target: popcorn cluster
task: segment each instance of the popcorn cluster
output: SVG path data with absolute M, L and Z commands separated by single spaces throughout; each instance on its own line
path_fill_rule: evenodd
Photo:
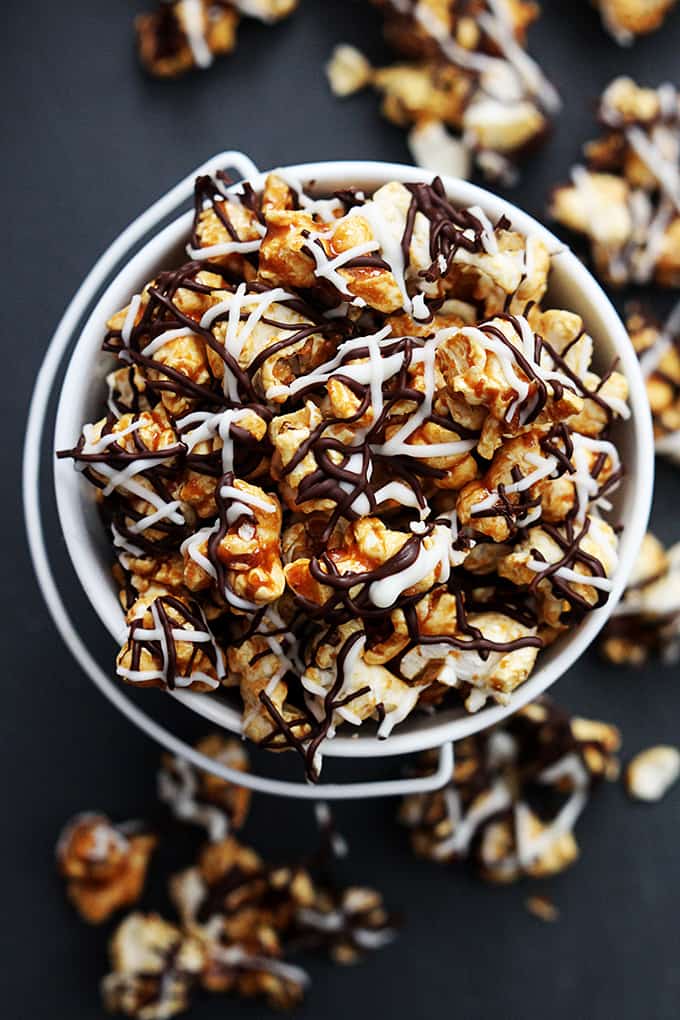
M 527 29 L 539 13 L 538 5 L 528 0 L 453 0 L 372 0 L 384 14 L 384 36 L 403 61 L 375 70 L 355 48 L 345 45 L 336 47 L 327 69 L 332 91 L 344 97 L 370 84 L 383 95 L 382 112 L 394 124 L 410 128 L 409 143 L 416 164 L 433 171 L 467 178 L 473 163 L 490 179 L 515 180 L 517 159 L 542 141 L 561 102 L 557 93 L 525 49 Z
M 645 536 L 623 598 L 614 611 L 603 632 L 601 650 L 606 659 L 616 664 L 643 665 L 651 655 L 659 655 L 666 663 L 674 663 L 680 660 L 680 542 L 667 550 L 655 536 L 650 533 Z
M 608 430 L 616 418 L 628 416 L 626 379 L 613 368 L 599 375 L 592 366 L 594 344 L 578 314 L 544 307 L 551 258 L 541 238 L 517 234 L 504 216 L 494 225 L 480 208 L 454 208 L 440 183 L 386 184 L 369 197 L 353 188 L 326 199 L 313 197 L 286 171 L 270 174 L 260 195 L 247 184 L 228 190 L 223 177 L 197 179 L 195 222 L 185 264 L 163 271 L 110 320 L 103 348 L 116 358 L 105 417 L 85 426 L 75 449 L 63 452 L 95 487 L 118 560 L 115 570 L 130 631 L 116 663 L 119 677 L 132 685 L 211 692 L 236 687 L 243 703 L 243 732 L 265 748 L 295 748 L 304 758 L 310 779 L 318 776 L 322 743 L 338 730 L 373 718 L 384 738 L 419 705 L 433 707 L 454 696 L 475 712 L 489 699 L 504 704 L 531 673 L 540 649 L 607 600 L 617 560 L 617 534 L 602 515 L 624 468 Z
M 170 897 L 179 919 L 171 923 L 157 913 L 130 912 L 117 927 L 109 944 L 112 968 L 101 984 L 106 1009 L 142 1020 L 165 1020 L 188 1008 L 197 990 L 261 998 L 274 1008 L 291 1008 L 300 1002 L 310 981 L 306 972 L 283 957 L 300 950 L 322 950 L 337 964 L 349 964 L 390 943 L 396 935 L 397 921 L 384 907 L 381 895 L 368 887 L 338 885 L 333 877 L 332 856 L 340 840 L 325 805 L 317 804 L 322 840 L 318 853 L 292 865 L 269 865 L 251 848 L 237 841 L 230 830 L 244 822 L 248 807 L 244 789 L 195 768 L 184 760 L 164 758 L 159 777 L 159 793 L 178 819 L 205 825 L 209 838 L 194 864 L 170 878 Z M 142 895 L 148 859 L 158 840 L 137 825 L 114 826 L 103 816 L 83 813 L 66 825 L 57 845 L 58 868 L 67 881 L 68 894 L 86 922 L 100 923 L 122 908 L 137 902 Z M 238 743 L 215 734 L 199 742 L 196 750 L 244 772 L 249 766 Z M 168 797 L 168 784 L 172 782 L 176 796 Z
M 510 883 L 524 876 L 542 878 L 562 871 L 577 859 L 579 850 L 572 830 L 594 785 L 603 779 L 614 780 L 620 771 L 616 754 L 620 746 L 620 734 L 613 725 L 572 716 L 545 699 L 527 706 L 501 725 L 457 742 L 454 773 L 448 786 L 434 793 L 406 796 L 399 811 L 400 821 L 410 829 L 412 846 L 418 855 L 441 863 L 467 860 L 482 879 L 494 883 Z M 432 757 L 429 753 L 422 758 L 423 775 L 431 771 Z
M 612 286 L 655 283 L 665 287 L 680 287 L 680 105 L 675 87 L 667 83 L 655 89 L 640 87 L 628 77 L 618 77 L 606 88 L 600 100 L 598 118 L 603 130 L 601 137 L 585 145 L 586 165 L 572 169 L 571 182 L 556 188 L 552 196 L 551 215 L 564 226 L 588 239 L 594 268 L 603 280 Z
M 599 9 L 603 24 L 617 42 L 621 45 L 630 45 L 636 36 L 649 33 L 658 29 L 671 9 L 675 6 L 676 0 L 594 0 L 595 6 Z
M 116 826 L 104 815 L 89 812 L 76 815 L 63 829 L 56 847 L 57 867 L 66 881 L 68 896 L 83 919 L 92 924 L 99 924 L 109 919 L 116 911 L 137 901 L 143 888 L 150 859 L 157 843 L 155 836 L 138 823 L 130 822 Z
M 194 68 L 205 69 L 213 63 L 215 57 L 232 52 L 236 45 L 237 29 L 242 16 L 251 17 L 270 24 L 285 18 L 296 9 L 299 0 L 162 0 L 155 12 L 138 15 L 135 21 L 139 58 L 146 70 L 155 77 L 177 77 Z
M 230 837 L 204 848 L 195 865 L 171 877 L 170 894 L 179 916 L 179 924 L 170 923 L 157 914 L 136 912 L 127 916 L 114 933 L 110 946 L 112 970 L 101 983 L 106 1009 L 143 1020 L 164 1020 L 186 1010 L 197 990 L 248 998 L 257 997 L 275 1009 L 290 1009 L 301 1003 L 310 982 L 306 971 L 283 957 L 290 951 L 322 949 L 338 964 L 353 964 L 367 953 L 389 944 L 396 935 L 396 920 L 385 910 L 380 894 L 366 887 L 337 888 L 320 883 L 306 866 L 268 866 L 255 851 Z
M 630 307 L 626 320 L 626 324 L 633 346 L 638 354 L 654 424 L 655 443 L 656 451 L 680 464 L 680 305 L 678 303 L 663 325 L 640 306 Z

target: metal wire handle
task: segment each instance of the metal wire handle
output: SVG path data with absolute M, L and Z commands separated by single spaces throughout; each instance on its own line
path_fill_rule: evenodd
M 447 743 L 441 747 L 436 771 L 429 776 L 367 782 L 316 784 L 278 780 L 235 770 L 199 752 L 140 710 L 100 666 L 84 643 L 70 617 L 51 568 L 45 540 L 40 501 L 40 454 L 50 396 L 65 353 L 76 330 L 111 274 L 130 250 L 165 218 L 191 197 L 196 176 L 227 168 L 235 168 L 244 180 L 260 173 L 254 163 L 243 152 L 225 151 L 211 158 L 178 183 L 128 226 L 99 258 L 71 300 L 48 347 L 37 377 L 30 405 L 24 449 L 22 486 L 25 522 L 30 553 L 40 588 L 51 616 L 63 640 L 84 671 L 100 690 L 130 721 L 167 750 L 184 758 L 197 767 L 227 780 L 263 793 L 311 800 L 367 798 L 401 795 L 438 789 L 450 779 L 453 768 L 453 744 Z

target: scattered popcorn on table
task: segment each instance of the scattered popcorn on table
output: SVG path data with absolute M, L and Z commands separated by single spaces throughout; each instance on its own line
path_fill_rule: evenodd
M 397 934 L 398 922 L 384 907 L 382 897 L 377 891 L 365 887 L 351 886 L 344 889 L 315 888 L 313 902 L 308 906 L 301 906 L 296 913 L 296 927 L 300 940 L 306 947 L 325 948 L 335 964 L 356 964 L 367 952 L 383 947 L 393 941 Z
M 308 980 L 304 971 L 281 960 L 283 936 L 290 927 L 298 909 L 313 901 L 312 881 L 304 868 L 269 868 L 256 852 L 230 838 L 206 847 L 195 866 L 171 878 L 171 895 L 185 929 L 203 945 L 206 963 L 199 979 L 205 988 L 214 992 L 234 991 L 241 996 L 264 996 L 274 1007 L 290 1008 L 302 998 Z
M 441 791 L 407 796 L 402 802 L 398 818 L 411 832 L 411 841 L 416 854 L 441 863 L 466 859 L 483 880 L 494 883 L 509 883 L 523 876 L 543 877 L 560 872 L 577 860 L 579 850 L 572 831 L 594 785 L 603 779 L 612 780 L 619 774 L 616 753 L 620 746 L 619 730 L 608 724 L 571 716 L 550 702 L 543 700 L 530 704 L 498 726 L 457 742 L 453 780 Z M 423 773 L 434 763 L 432 754 L 423 755 Z
M 138 15 L 135 21 L 139 58 L 147 71 L 157 77 L 177 77 L 194 68 L 205 69 L 213 63 L 214 58 L 232 52 L 236 45 L 236 33 L 241 16 L 251 17 L 266 23 L 272 23 L 286 17 L 294 11 L 299 0 L 162 0 L 155 12 Z
M 345 44 L 337 46 L 326 68 L 333 94 L 343 98 L 371 84 L 383 97 L 382 113 L 396 125 L 410 128 L 409 143 L 416 164 L 434 172 L 467 177 L 473 162 L 488 178 L 510 183 L 517 177 L 516 160 L 541 142 L 550 128 L 550 118 L 560 110 L 560 98 L 525 49 L 527 28 L 540 12 L 537 4 L 523 0 L 507 3 L 494 0 L 442 3 L 438 0 L 372 0 L 383 13 L 385 38 L 404 61 L 374 70 L 359 50 Z
M 587 238 L 590 244 L 592 260 L 596 273 L 611 286 L 654 283 L 660 286 L 674 288 L 680 286 L 680 109 L 676 87 L 668 82 L 655 89 L 640 87 L 628 77 L 618 77 L 606 88 L 600 100 L 598 118 L 603 130 L 601 137 L 585 145 L 586 165 L 573 168 L 570 182 L 554 189 L 550 209 L 551 216 L 568 229 Z
M 602 654 L 614 664 L 643 665 L 651 655 L 657 655 L 668 664 L 680 662 L 680 542 L 667 550 L 655 536 L 648 532 L 644 539 L 623 597 L 605 626 L 600 643 Z
M 250 808 L 251 790 L 245 787 L 236 785 L 214 774 L 197 768 L 184 758 L 165 754 L 162 760 L 162 765 L 158 775 L 158 798 L 167 804 L 178 819 L 203 826 L 212 842 L 218 842 L 224 839 L 231 828 L 240 829 L 245 822 Z M 235 738 L 226 738 L 215 732 L 197 743 L 196 750 L 219 763 L 242 772 L 250 771 L 248 757 L 241 742 Z
M 660 323 L 639 306 L 630 309 L 626 319 L 626 325 L 632 342 L 639 357 L 653 419 L 656 451 L 680 464 L 680 302 L 675 307 L 664 323 Z
M 298 908 L 312 904 L 314 894 L 311 878 L 304 867 L 269 868 L 254 850 L 241 844 L 232 836 L 218 843 L 207 845 L 202 851 L 195 866 L 174 876 L 171 882 L 172 898 L 185 927 L 201 937 L 219 936 L 228 941 L 253 928 L 272 928 L 281 932 L 289 927 Z
M 636 799 L 651 802 L 660 800 L 680 776 L 680 750 L 672 746 L 659 745 L 638 753 L 628 765 L 625 775 L 626 786 L 630 795 Z
M 636 36 L 653 32 L 660 27 L 669 11 L 675 6 L 676 0 L 592 0 L 601 13 L 603 25 L 620 45 L 630 45 Z
M 626 378 L 601 360 L 580 316 L 544 305 L 552 257 L 539 237 L 519 235 L 505 217 L 492 224 L 481 209 L 452 206 L 438 177 L 430 184 L 389 182 L 369 196 L 352 189 L 316 198 L 286 171 L 270 173 L 259 196 L 247 184 L 228 191 L 223 176 L 198 178 L 188 263 L 161 273 L 110 320 L 103 347 L 112 365 L 105 416 L 84 428 L 75 449 L 64 452 L 94 487 L 109 534 L 129 634 L 117 658 L 117 674 L 127 684 L 240 698 L 244 735 L 266 749 L 298 751 L 310 780 L 318 779 L 323 741 L 371 720 L 383 739 L 415 710 L 460 703 L 473 713 L 490 701 L 504 705 L 531 674 L 541 650 L 610 597 L 619 536 L 606 519 L 610 497 L 625 472 L 610 428 L 628 414 Z M 169 797 L 191 812 L 178 776 L 164 779 Z
M 198 940 L 186 936 L 176 927 L 155 914 L 132 913 L 121 923 L 111 939 L 110 948 L 112 971 L 103 979 L 101 987 L 104 1003 L 108 1011 L 143 1020 L 165 1020 L 188 1009 L 190 992 L 204 965 L 204 951 Z
M 104 814 L 82 813 L 70 820 L 60 834 L 56 849 L 57 865 L 60 873 L 66 880 L 68 896 L 83 919 L 92 924 L 99 924 L 109 919 L 117 911 L 136 902 L 142 893 L 150 858 L 157 842 L 156 836 L 144 831 L 141 824 L 133 822 L 115 826 Z
M 353 963 L 394 940 L 399 923 L 387 910 L 379 893 L 364 886 L 339 886 L 334 873 L 336 859 L 347 854 L 347 844 L 337 831 L 328 806 L 321 801 L 314 806 L 320 838 L 316 851 L 291 863 L 273 864 L 226 832 L 244 821 L 248 805 L 242 788 L 164 754 L 158 790 L 160 798 L 170 804 L 178 821 L 203 825 L 210 840 L 201 847 L 195 863 L 170 877 L 169 892 L 178 920 L 170 922 L 156 913 L 132 912 L 118 926 L 110 939 L 111 971 L 101 983 L 102 997 L 108 1011 L 144 1020 L 164 1020 L 190 1008 L 195 992 L 230 993 L 242 998 L 257 997 L 276 1009 L 291 1009 L 301 1003 L 310 980 L 305 970 L 287 959 L 291 954 L 322 950 L 337 964 Z M 113 911 L 136 902 L 141 894 L 149 858 L 158 840 L 144 833 L 139 822 L 114 827 L 103 815 L 80 814 L 65 826 L 57 845 L 58 868 L 68 882 L 68 892 L 84 920 L 96 924 L 109 918 Z M 248 759 L 235 741 L 213 734 L 198 742 L 196 749 L 217 761 L 245 772 Z

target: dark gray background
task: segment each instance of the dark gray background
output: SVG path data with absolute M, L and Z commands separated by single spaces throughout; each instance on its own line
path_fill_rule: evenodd
M 32 576 L 20 514 L 18 477 L 27 404 L 35 374 L 58 316 L 95 258 L 133 216 L 215 150 L 241 147 L 262 167 L 319 158 L 408 159 L 402 133 L 379 118 L 376 97 L 368 93 L 340 104 L 330 96 L 321 68 L 335 42 L 355 41 L 378 61 L 385 56 L 376 13 L 364 2 L 305 0 L 297 17 L 273 29 L 244 23 L 236 55 L 177 83 L 149 81 L 137 68 L 132 45 L 132 15 L 144 5 L 128 0 L 9 1 L 4 7 L 2 53 L 5 158 L 1 162 L 6 267 L 3 272 L 4 413 L 1 591 L 5 635 L 0 749 L 5 783 L 1 873 L 3 882 L 0 964 L 6 985 L 0 1013 L 9 1020 L 101 1017 L 96 982 L 105 969 L 107 930 L 85 929 L 70 910 L 53 869 L 53 844 L 61 823 L 76 810 L 101 807 L 119 820 L 152 812 L 157 749 L 123 720 L 83 678 L 54 631 Z M 657 807 L 631 805 L 619 787 L 602 789 L 577 827 L 583 857 L 574 869 L 547 883 L 498 889 L 482 886 L 459 869 L 446 871 L 412 858 L 389 801 L 340 806 L 339 825 L 349 837 L 353 853 L 343 869 L 349 879 L 377 884 L 407 919 L 400 941 L 361 966 L 344 971 L 313 962 L 314 986 L 300 1017 L 433 1017 L 675 1018 L 680 1011 L 678 840 L 680 788 Z M 512 199 L 542 217 L 549 186 L 565 174 L 593 129 L 591 116 L 596 97 L 613 75 L 626 71 L 653 85 L 677 73 L 680 11 L 660 32 L 623 51 L 605 36 L 585 0 L 546 0 L 544 17 L 532 33 L 532 47 L 562 92 L 566 104 L 553 136 L 527 169 Z M 571 708 L 621 725 L 627 755 L 651 743 L 678 741 L 678 670 L 651 666 L 643 672 L 606 668 L 591 654 L 562 681 L 556 695 Z M 309 807 L 260 797 L 246 834 L 256 847 L 273 854 L 294 852 L 314 839 Z M 665 538 L 677 537 L 680 475 L 660 464 L 653 523 Z M 196 1017 L 268 1016 L 265 1006 L 213 999 L 196 1004 Z M 558 925 L 542 925 L 523 910 L 528 893 L 548 890 L 562 910 Z M 187 862 L 192 840 L 183 836 L 163 850 L 162 867 Z M 113 652 L 84 606 L 81 624 L 105 656 Z M 147 903 L 162 903 L 162 877 L 153 881 Z M 670 302 L 665 295 L 655 297 L 661 310 Z M 290 775 L 294 764 L 276 759 Z

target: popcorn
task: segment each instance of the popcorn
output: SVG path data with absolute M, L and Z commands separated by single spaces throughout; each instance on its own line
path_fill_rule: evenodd
M 153 591 L 137 599 L 128 612 L 129 637 L 117 657 L 117 675 L 127 682 L 141 686 L 163 687 L 168 689 L 187 688 L 196 691 L 209 691 L 217 689 L 225 674 L 223 656 L 199 606 L 188 599 L 170 593 L 158 594 Z
M 624 468 L 609 429 L 628 413 L 626 377 L 613 369 L 595 370 L 597 347 L 578 314 L 545 305 L 552 256 L 540 238 L 518 234 L 505 216 L 494 224 L 480 207 L 457 208 L 448 200 L 442 182 L 388 182 L 369 195 L 355 188 L 319 197 L 286 169 L 269 174 L 259 195 L 247 184 L 228 189 L 223 176 L 197 179 L 194 223 L 184 265 L 159 272 L 109 323 L 103 350 L 119 364 L 110 374 L 108 410 L 65 455 L 94 483 L 113 546 L 129 634 L 117 658 L 117 674 L 126 683 L 230 697 L 242 706 L 242 733 L 262 747 L 299 753 L 310 781 L 319 778 L 325 743 L 339 731 L 371 725 L 382 739 L 417 710 L 460 705 L 474 713 L 490 701 L 505 706 L 530 675 L 543 648 L 608 598 L 617 564 L 618 536 L 605 519 Z M 205 823 L 213 840 L 226 837 L 222 807 L 231 812 L 230 788 L 209 793 L 202 778 L 168 763 L 163 784 L 175 810 Z M 472 38 L 476 20 L 457 25 L 463 39 Z M 412 45 L 427 48 L 428 33 L 420 33 Z
M 299 908 L 296 915 L 296 923 L 302 940 L 308 945 L 325 946 L 333 962 L 345 965 L 355 963 L 369 951 L 388 945 L 397 936 L 396 919 L 385 910 L 381 894 L 370 888 L 351 886 L 339 891 L 318 888 L 312 905 Z
M 453 777 L 446 787 L 433 793 L 409 795 L 402 801 L 398 819 L 410 830 L 413 849 L 418 855 L 440 862 L 469 860 L 480 877 L 491 883 L 509 883 L 523 876 L 545 877 L 562 871 L 577 859 L 578 847 L 572 832 L 575 822 L 586 805 L 589 792 L 601 779 L 614 779 L 618 774 L 617 753 L 621 737 L 614 726 L 570 716 L 549 701 L 541 698 L 492 729 L 457 742 Z M 422 775 L 434 764 L 431 753 L 422 756 Z
M 446 175 L 466 179 L 470 176 L 470 154 L 463 142 L 449 134 L 440 120 L 418 122 L 408 134 L 408 144 L 414 161 L 417 165 L 438 175 Z
M 157 842 L 156 837 L 133 822 L 115 827 L 104 814 L 82 813 L 70 820 L 60 834 L 56 849 L 57 866 L 67 885 L 67 894 L 83 919 L 92 924 L 99 924 L 109 919 L 117 911 L 136 902 L 141 895 L 150 858 Z
M 218 932 L 227 939 L 236 938 L 247 928 L 262 926 L 282 931 L 290 925 L 297 909 L 312 903 L 313 895 L 311 879 L 304 868 L 269 868 L 255 851 L 238 843 L 233 836 L 203 848 L 196 866 L 173 877 L 171 892 L 184 925 L 204 937 L 215 937 Z
M 267 868 L 257 854 L 230 838 L 204 848 L 196 866 L 174 876 L 171 882 L 171 894 L 185 929 L 201 943 L 205 956 L 205 965 L 200 978 L 204 987 L 213 992 L 235 991 L 242 996 L 262 995 L 276 1008 L 289 1008 L 298 1003 L 308 982 L 305 972 L 280 960 L 282 953 L 280 936 L 290 925 L 298 907 L 311 902 L 313 894 L 310 878 L 303 869 Z
M 640 87 L 628 77 L 619 77 L 611 82 L 600 98 L 598 118 L 604 132 L 601 137 L 585 146 L 586 165 L 573 168 L 570 182 L 554 189 L 550 210 L 552 217 L 570 230 L 587 238 L 595 271 L 611 286 L 654 283 L 666 287 L 677 287 L 680 280 L 680 217 L 677 212 L 680 190 L 680 108 L 675 87 L 667 83 L 653 89 Z
M 241 997 L 248 998 L 253 997 L 264 998 L 272 1009 L 291 1010 L 301 1003 L 310 980 L 303 968 L 280 961 L 278 940 L 269 933 L 258 939 L 247 940 L 240 944 L 223 947 L 213 943 L 209 946 L 208 965 L 203 977 L 203 985 L 209 991 L 221 993 L 234 991 Z
M 350 95 L 369 84 L 372 76 L 372 69 L 370 64 L 360 51 L 354 47 L 346 44 L 341 44 L 334 50 L 331 58 L 326 66 L 326 71 L 332 91 L 336 96 L 343 97 Z
M 636 799 L 651 802 L 660 800 L 680 776 L 680 750 L 671 746 L 659 745 L 638 753 L 629 763 L 625 777 L 627 789 L 630 795 Z
M 654 423 L 656 451 L 680 463 L 680 305 L 676 305 L 664 324 L 657 323 L 642 307 L 631 307 L 626 318 L 626 325 L 632 342 L 639 357 Z
M 546 524 L 530 529 L 525 536 L 499 564 L 498 573 L 517 584 L 525 583 L 542 601 L 541 618 L 552 627 L 559 622 L 563 613 L 569 613 L 572 618 L 579 618 L 593 608 L 598 608 L 605 603 L 612 586 L 610 578 L 617 564 L 616 546 L 617 540 L 613 530 L 602 518 L 586 516 L 582 526 L 577 530 L 571 521 L 561 528 Z
M 384 33 L 388 43 L 404 61 L 375 70 L 358 50 L 345 44 L 337 46 L 325 68 L 333 94 L 343 98 L 371 84 L 383 96 L 382 113 L 398 126 L 410 127 L 409 144 L 416 164 L 433 171 L 467 178 L 473 163 L 488 177 L 510 183 L 516 178 L 516 162 L 527 149 L 539 143 L 549 130 L 550 117 L 560 109 L 559 96 L 526 51 L 526 29 L 538 14 L 537 4 L 522 1 L 500 5 L 482 0 L 470 6 L 462 3 L 443 4 L 436 0 L 373 0 L 384 13 Z
M 224 839 L 231 828 L 240 829 L 243 825 L 250 809 L 251 791 L 246 787 L 236 785 L 214 774 L 197 769 L 185 759 L 178 756 L 164 755 L 157 781 L 159 799 L 167 804 L 178 819 L 195 823 L 205 828 L 211 842 L 218 842 Z M 249 771 L 248 757 L 241 744 L 233 739 L 226 739 L 216 733 L 198 741 L 196 750 L 219 763 L 242 772 Z
M 194 68 L 205 69 L 211 65 L 215 57 L 232 52 L 236 45 L 236 32 L 241 16 L 253 17 L 266 23 L 272 23 L 288 16 L 297 8 L 297 0 L 200 0 L 163 0 L 156 12 L 137 15 L 135 24 L 140 62 L 148 72 L 157 77 L 176 77 Z
M 113 1013 L 119 1013 L 142 1020 L 165 1020 L 187 1010 L 189 1003 L 189 993 L 204 964 L 203 950 L 198 940 L 185 937 L 179 929 L 156 914 L 132 913 L 124 920 L 113 935 L 110 945 L 112 971 L 102 980 L 102 994 L 106 1008 Z
M 673 664 L 680 659 L 680 542 L 667 550 L 655 536 L 649 533 L 644 538 L 623 598 L 614 611 L 604 630 L 600 645 L 603 656 L 614 664 L 643 665 L 652 654 L 660 655 L 664 663 Z
M 656 30 L 661 26 L 668 13 L 675 5 L 675 0 L 595 0 L 595 5 L 599 8 L 604 26 L 607 30 L 620 45 L 630 45 L 637 35 L 647 34 Z
M 299 1001 L 308 982 L 305 972 L 280 959 L 287 946 L 326 950 L 335 963 L 354 963 L 368 952 L 389 944 L 396 935 L 396 919 L 385 908 L 380 894 L 369 888 L 353 886 L 343 888 L 328 884 L 326 855 L 331 845 L 322 847 L 322 859 L 309 861 L 312 868 L 268 865 L 253 851 L 230 838 L 203 850 L 196 865 L 172 877 L 171 895 L 181 917 L 184 929 L 203 944 L 207 964 L 199 980 L 209 991 L 235 991 L 241 995 L 264 995 L 272 1006 L 288 1009 Z M 317 879 L 314 873 L 320 869 L 322 877 Z
M 164 755 L 158 785 L 158 798 L 169 803 L 177 819 L 204 825 L 210 840 L 200 849 L 195 863 L 169 878 L 170 900 L 178 916 L 174 923 L 154 913 L 130 912 L 118 926 L 110 939 L 111 970 L 100 984 L 106 1010 L 142 1020 L 164 1020 L 190 1008 L 194 994 L 203 991 L 263 999 L 270 1007 L 289 1010 L 301 1003 L 310 981 L 305 970 L 287 961 L 289 951 L 324 950 L 335 963 L 349 964 L 390 943 L 397 934 L 398 920 L 384 905 L 380 893 L 365 886 L 339 886 L 334 877 L 334 859 L 347 854 L 347 845 L 336 829 L 328 805 L 320 801 L 314 806 L 321 840 L 316 851 L 296 863 L 276 864 L 265 861 L 254 849 L 237 841 L 227 830 L 244 823 L 250 792 L 197 769 L 183 759 Z M 69 882 L 69 893 L 86 921 L 104 920 L 115 909 L 138 899 L 148 857 L 157 842 L 134 823 L 115 827 L 102 815 L 84 814 L 75 817 L 62 831 L 57 848 L 58 866 Z M 200 752 L 240 770 L 247 769 L 247 758 L 237 742 L 214 733 L 195 745 Z
M 216 494 L 220 523 L 210 528 L 202 529 L 182 544 L 181 550 L 184 560 L 184 576 L 186 587 L 195 593 L 216 583 L 218 590 L 237 609 L 255 608 L 275 601 L 284 593 L 285 581 L 279 554 L 279 539 L 281 527 L 281 510 L 278 500 L 258 487 L 238 479 L 231 481 L 227 474 Z M 207 557 L 209 542 L 212 550 L 212 561 Z

